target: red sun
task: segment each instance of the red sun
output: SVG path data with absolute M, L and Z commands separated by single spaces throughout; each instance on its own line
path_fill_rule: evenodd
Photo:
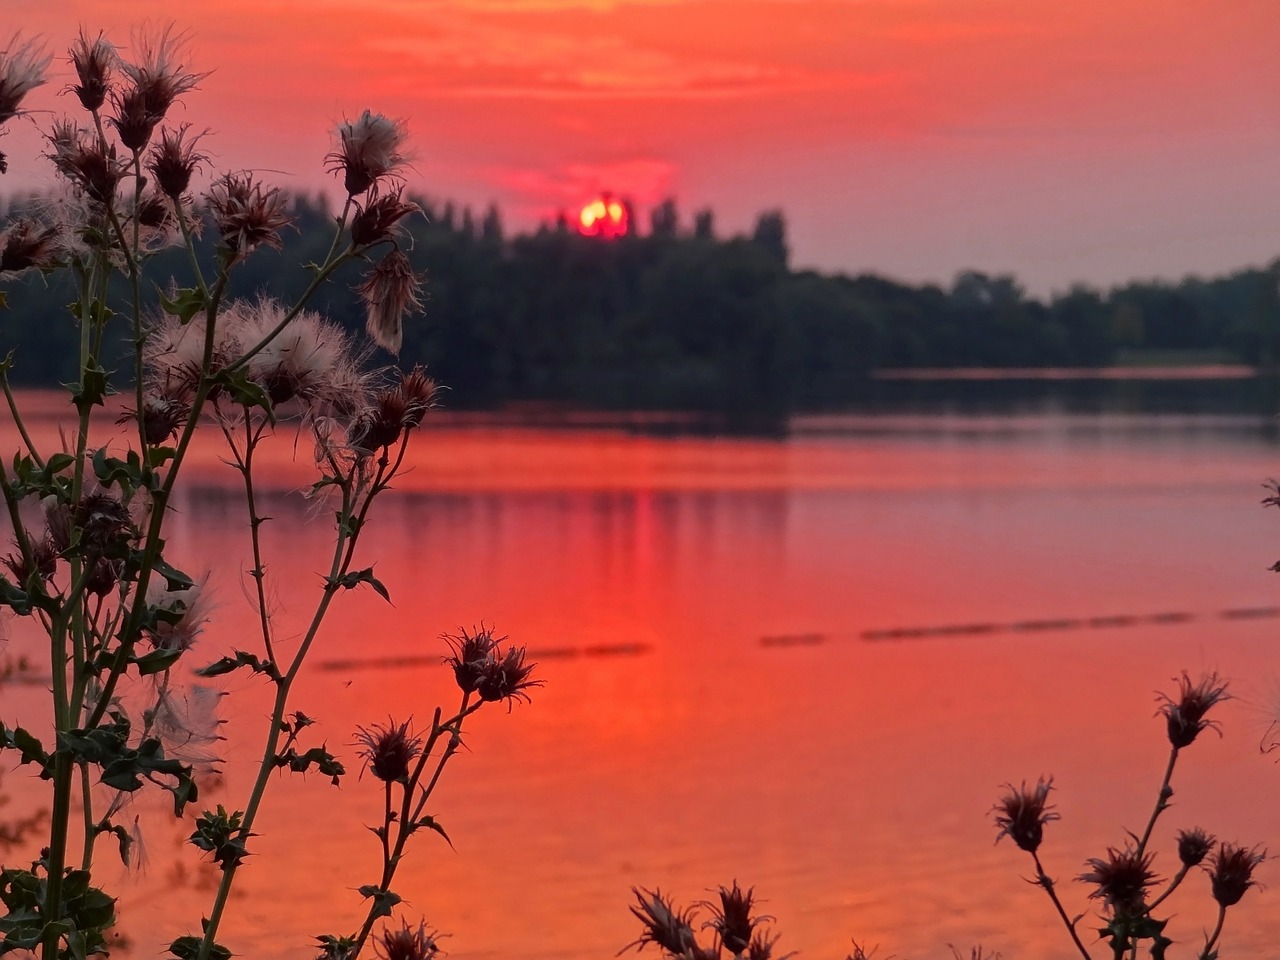
M 585 236 L 597 236 L 607 238 L 616 238 L 626 235 L 630 228 L 627 206 L 607 194 L 602 195 L 586 204 L 579 213 L 578 222 L 578 231 Z

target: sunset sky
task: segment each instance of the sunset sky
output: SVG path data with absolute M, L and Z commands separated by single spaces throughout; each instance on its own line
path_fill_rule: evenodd
M 786 214 L 797 265 L 946 282 L 965 267 L 1017 275 L 1035 294 L 1064 289 L 1074 280 L 1103 285 L 1128 279 L 1208 274 L 1266 262 L 1280 254 L 1280 17 L 1273 0 L 731 0 L 204 0 L 171 8 L 191 35 L 192 67 L 213 72 L 185 101 L 185 118 L 214 132 L 205 142 L 222 168 L 253 168 L 305 189 L 335 186 L 322 167 L 334 123 L 367 107 L 408 120 L 415 153 L 410 189 L 482 207 L 496 201 L 517 230 L 580 206 L 602 189 L 634 198 L 642 224 L 655 201 L 674 195 L 686 220 L 700 207 L 713 207 L 721 233 L 747 230 L 760 210 L 779 206 Z M 128 47 L 130 28 L 156 16 L 155 0 L 0 0 L 8 27 L 45 35 L 61 51 L 82 24 Z M 17 121 L 2 144 L 12 166 L 0 190 L 48 183 L 34 125 Z M 60 96 L 70 68 L 60 58 L 55 78 L 27 101 L 41 127 L 75 102 Z

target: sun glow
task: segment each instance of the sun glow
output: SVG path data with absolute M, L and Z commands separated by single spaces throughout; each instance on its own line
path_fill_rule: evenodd
M 630 227 L 628 210 L 625 204 L 607 194 L 604 194 L 585 205 L 580 212 L 578 220 L 578 229 L 583 235 L 613 238 L 624 236 L 629 232 Z

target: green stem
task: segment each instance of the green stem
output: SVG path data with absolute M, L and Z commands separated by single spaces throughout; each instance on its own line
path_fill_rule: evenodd
M 12 419 L 29 454 L 38 467 L 44 469 L 45 463 L 28 432 L 24 421 L 21 415 L 7 375 L 7 364 L 0 365 L 0 381 Z
M 1219 937 L 1223 929 L 1227 907 L 1220 904 L 1215 928 L 1212 933 L 1207 939 L 1204 949 L 1201 954 L 1201 960 L 1208 960 Z

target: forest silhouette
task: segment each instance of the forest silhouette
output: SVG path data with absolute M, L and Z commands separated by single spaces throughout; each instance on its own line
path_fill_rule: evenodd
M 528 400 L 607 409 L 666 409 L 767 415 L 830 408 L 862 399 L 873 371 L 896 368 L 1000 367 L 1096 367 L 1134 360 L 1198 359 L 1268 366 L 1280 356 L 1280 261 L 1211 279 L 1130 283 L 1103 291 L 1082 285 L 1048 298 L 1029 297 L 1013 277 L 966 271 L 949 286 L 904 284 L 878 275 L 831 275 L 790 267 L 785 218 L 777 209 L 761 213 L 749 235 L 718 237 L 712 210 L 699 211 L 685 224 L 671 199 L 648 212 L 644 229 L 613 240 L 579 235 L 565 218 L 531 232 L 507 235 L 496 206 L 477 217 L 470 210 L 417 197 L 425 216 L 412 218 L 399 242 L 429 281 L 425 314 L 406 322 L 401 362 L 424 363 L 450 389 L 449 406 L 474 409 Z M 67 279 L 35 276 L 7 286 L 7 309 L 0 311 L 0 355 L 18 348 L 11 381 L 25 387 L 75 381 L 77 331 L 70 315 L 49 306 L 74 299 Z M 268 294 L 290 301 L 312 278 L 293 264 L 322 261 L 331 236 L 334 213 L 323 197 L 292 197 L 295 230 L 285 232 L 283 251 L 260 250 L 236 271 L 229 296 L 242 298 Z M 365 320 L 354 269 L 324 286 L 312 305 L 351 330 Z M 180 248 L 158 253 L 146 269 L 152 277 L 185 277 L 189 269 Z M 104 352 L 104 362 L 131 351 L 124 323 Z M 9 216 L 40 201 L 14 200 L 9 203 Z

